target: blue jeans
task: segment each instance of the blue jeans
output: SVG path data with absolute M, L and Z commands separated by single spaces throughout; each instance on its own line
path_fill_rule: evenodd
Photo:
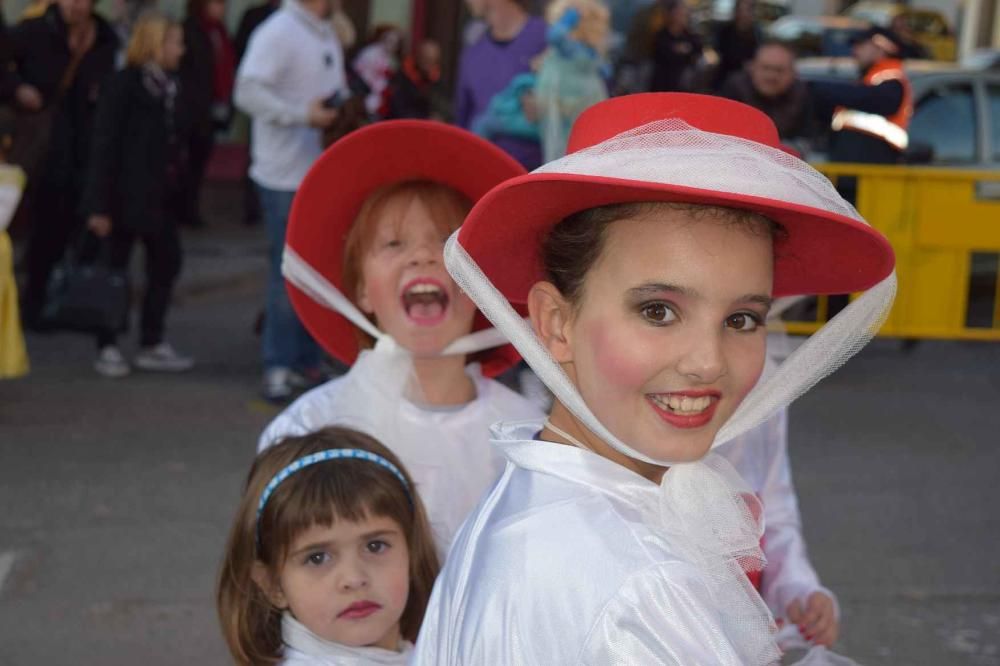
M 268 234 L 270 267 L 266 293 L 266 307 L 262 340 L 262 356 L 265 369 L 281 367 L 300 370 L 315 368 L 320 364 L 322 351 L 300 322 L 290 302 L 281 272 L 281 260 L 284 247 L 288 217 L 295 191 L 273 190 L 257 185 L 261 207 L 262 217 Z

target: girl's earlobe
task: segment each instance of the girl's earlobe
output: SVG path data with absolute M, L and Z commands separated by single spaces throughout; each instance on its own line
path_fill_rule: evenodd
M 555 360 L 560 363 L 568 363 L 573 361 L 570 339 L 572 306 L 562 295 L 554 285 L 548 282 L 539 282 L 532 286 L 528 296 L 528 308 L 532 326 L 535 333 Z
M 288 607 L 287 600 L 282 592 L 280 584 L 276 581 L 265 564 L 259 561 L 255 561 L 252 566 L 251 573 L 251 577 L 254 583 L 258 588 L 276 608 L 283 610 Z
M 366 286 L 363 280 L 357 285 L 356 296 L 356 302 L 359 309 L 367 315 L 372 315 L 373 311 L 368 295 Z

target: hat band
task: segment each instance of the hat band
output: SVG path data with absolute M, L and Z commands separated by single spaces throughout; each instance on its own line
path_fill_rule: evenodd
M 338 313 L 377 341 L 392 338 L 377 328 L 342 292 L 295 252 L 292 248 L 286 245 L 283 252 L 282 265 L 282 274 L 292 284 L 319 304 Z M 466 355 L 510 344 L 505 335 L 495 328 L 491 328 L 470 333 L 455 340 L 440 352 L 440 356 Z

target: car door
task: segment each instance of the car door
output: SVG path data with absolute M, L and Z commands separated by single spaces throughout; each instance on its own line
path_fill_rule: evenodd
M 981 165 L 979 113 L 976 97 L 976 87 L 971 75 L 958 74 L 945 76 L 926 76 L 914 82 L 915 107 L 909 128 L 910 145 L 914 147 L 921 143 L 932 149 L 931 164 L 937 166 L 976 167 Z

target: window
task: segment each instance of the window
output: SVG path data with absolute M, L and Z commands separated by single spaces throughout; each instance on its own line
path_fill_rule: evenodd
M 991 153 L 993 161 L 1000 161 L 1000 84 L 993 84 L 988 87 L 988 104 L 990 123 Z
M 958 164 L 975 162 L 977 158 L 976 141 L 976 117 L 972 87 L 968 84 L 948 84 L 936 87 L 919 99 L 909 129 L 910 145 L 922 144 L 930 146 L 933 151 L 933 163 Z

